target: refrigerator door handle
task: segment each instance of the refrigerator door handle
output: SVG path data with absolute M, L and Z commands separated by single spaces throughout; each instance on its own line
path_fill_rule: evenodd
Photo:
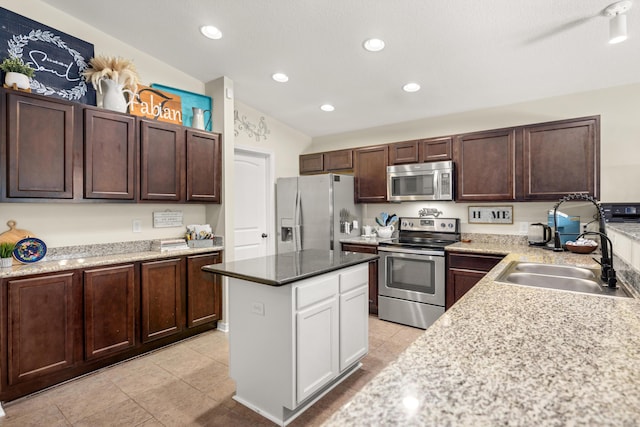
M 294 246 L 296 252 L 302 250 L 301 222 L 301 195 L 300 191 L 297 191 L 295 200 L 294 219 Z

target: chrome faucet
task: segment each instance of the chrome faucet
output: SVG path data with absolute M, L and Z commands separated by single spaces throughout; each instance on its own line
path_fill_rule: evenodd
M 611 288 L 617 288 L 617 283 L 616 274 L 613 265 L 613 246 L 611 241 L 606 234 L 605 225 L 605 217 L 603 209 L 597 201 L 591 196 L 587 194 L 576 193 L 574 194 L 569 194 L 561 198 L 554 206 L 553 214 L 554 228 L 554 251 L 563 251 L 557 224 L 557 211 L 559 206 L 566 201 L 577 200 L 582 200 L 591 202 L 598 209 L 599 228 L 599 232 L 586 232 L 581 234 L 578 238 L 586 234 L 596 234 L 600 236 L 601 250 L 601 261 L 594 260 L 600 264 L 601 268 L 601 279 Z

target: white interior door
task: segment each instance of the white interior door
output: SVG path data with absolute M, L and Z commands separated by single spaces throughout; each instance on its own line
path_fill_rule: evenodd
M 234 259 L 238 260 L 268 255 L 273 253 L 274 209 L 274 180 L 271 154 L 257 151 L 247 148 L 236 148 L 234 152 L 234 218 L 235 222 L 234 233 L 235 244 L 234 251 Z

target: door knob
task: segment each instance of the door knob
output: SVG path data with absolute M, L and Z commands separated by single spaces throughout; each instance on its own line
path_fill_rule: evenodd
M 263 238 L 267 238 L 269 236 L 265 233 L 262 233 L 261 237 Z

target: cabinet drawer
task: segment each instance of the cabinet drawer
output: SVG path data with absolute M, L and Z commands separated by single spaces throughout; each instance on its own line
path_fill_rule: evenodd
M 366 253 L 377 254 L 377 246 L 371 245 L 365 245 L 351 244 L 343 243 L 342 246 L 342 251 L 348 251 L 353 252 Z
M 332 297 L 338 293 L 338 274 L 337 274 L 326 277 L 311 279 L 296 288 L 296 309 L 299 310 L 305 307 L 319 302 Z
M 492 254 L 469 254 L 449 253 L 448 260 L 449 258 L 449 268 L 457 268 L 488 272 L 504 258 L 504 255 Z
M 361 286 L 368 286 L 368 280 L 369 270 L 368 263 L 352 267 L 347 270 L 340 273 L 339 276 L 340 277 L 339 282 L 340 293 L 344 293 Z

